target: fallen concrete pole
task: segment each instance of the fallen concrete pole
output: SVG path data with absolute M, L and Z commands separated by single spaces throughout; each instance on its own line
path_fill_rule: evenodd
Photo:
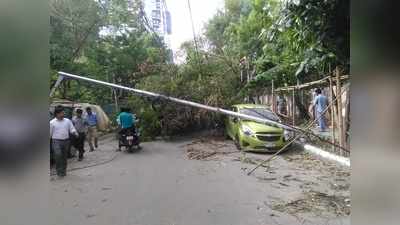
M 307 144 L 305 144 L 304 147 L 305 150 L 311 153 L 319 156 L 326 159 L 337 162 L 342 165 L 349 167 L 350 167 L 350 159 L 342 156 L 339 156 L 335 154 L 328 152 L 314 146 Z
M 50 97 L 52 97 L 54 95 L 56 88 L 60 85 L 63 80 L 63 76 L 59 76 L 56 82 L 50 92 Z
M 161 99 L 185 105 L 202 109 L 235 117 L 239 118 L 253 121 L 273 126 L 283 128 L 283 129 L 301 133 L 304 133 L 304 131 L 298 128 L 294 127 L 275 121 L 263 118 L 256 117 L 223 109 L 221 108 L 213 107 L 189 101 L 167 96 L 147 91 L 131 88 L 111 83 L 97 80 L 90 78 L 71 74 L 64 72 L 57 72 L 60 76 L 68 78 L 77 80 L 81 80 L 110 87 L 128 91 L 133 92 L 139 95 L 152 97 L 157 99 Z

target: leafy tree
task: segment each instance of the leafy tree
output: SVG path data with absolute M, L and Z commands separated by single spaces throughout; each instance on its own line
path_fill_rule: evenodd
M 56 72 L 61 70 L 79 74 L 89 74 L 95 78 L 125 84 L 129 86 L 134 86 L 142 76 L 155 72 L 166 59 L 166 50 L 158 37 L 146 31 L 141 15 L 142 9 L 141 1 L 135 1 L 117 0 L 113 1 L 105 0 L 100 1 L 88 0 L 54 0 L 50 1 L 51 11 L 50 23 L 51 29 L 50 46 L 51 50 L 50 54 L 51 80 L 51 84 L 55 84 Z M 94 89 L 70 81 L 64 82 L 57 96 L 65 99 L 91 101 L 99 103 L 111 102 L 112 97 L 108 89 Z

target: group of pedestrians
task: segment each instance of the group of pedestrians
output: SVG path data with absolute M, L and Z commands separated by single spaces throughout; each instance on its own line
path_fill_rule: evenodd
M 92 111 L 90 107 L 86 107 L 86 116 L 83 116 L 83 109 L 76 109 L 76 115 L 72 119 L 72 121 L 65 117 L 63 106 L 57 106 L 54 111 L 55 118 L 50 121 L 50 130 L 51 146 L 53 151 L 57 174 L 60 178 L 66 176 L 67 160 L 71 143 L 79 152 L 78 158 L 79 162 L 83 159 L 85 150 L 84 151 L 85 139 L 89 142 L 90 151 L 94 151 L 98 147 L 97 126 L 98 123 L 96 114 Z

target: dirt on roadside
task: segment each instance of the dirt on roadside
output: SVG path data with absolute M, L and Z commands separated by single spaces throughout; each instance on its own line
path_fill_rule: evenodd
M 292 215 L 296 217 L 308 217 L 341 218 L 350 216 L 350 168 L 343 167 L 331 162 L 320 159 L 306 152 L 299 150 L 294 150 L 280 155 L 269 163 L 261 166 L 253 175 L 259 182 L 265 183 L 265 189 L 274 189 L 282 195 L 278 196 L 272 196 L 264 201 L 264 205 L 268 206 L 271 210 Z M 256 154 L 239 152 L 233 142 L 225 140 L 223 137 L 207 136 L 196 139 L 192 143 L 185 145 L 186 157 L 191 160 L 219 160 L 240 162 L 243 171 L 247 172 L 262 161 L 270 157 L 270 154 Z
M 350 199 L 343 196 L 333 195 L 328 195 L 328 194 L 313 190 L 303 191 L 303 196 L 297 199 L 287 202 L 274 203 L 269 207 L 275 210 L 281 212 L 285 212 L 294 215 L 307 213 L 311 213 L 320 216 L 324 216 L 327 214 L 333 214 L 337 216 L 346 216 L 350 215 Z

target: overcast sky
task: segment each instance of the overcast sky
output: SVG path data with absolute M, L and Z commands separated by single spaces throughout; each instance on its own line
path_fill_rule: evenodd
M 170 37 L 171 47 L 175 53 L 179 48 L 182 43 L 188 40 L 193 40 L 193 36 L 187 0 L 166 0 L 167 7 L 171 13 L 172 19 L 172 34 Z M 224 4 L 224 0 L 190 0 L 193 17 L 196 33 L 197 35 L 201 33 L 204 23 L 214 16 L 218 9 L 223 9 Z

